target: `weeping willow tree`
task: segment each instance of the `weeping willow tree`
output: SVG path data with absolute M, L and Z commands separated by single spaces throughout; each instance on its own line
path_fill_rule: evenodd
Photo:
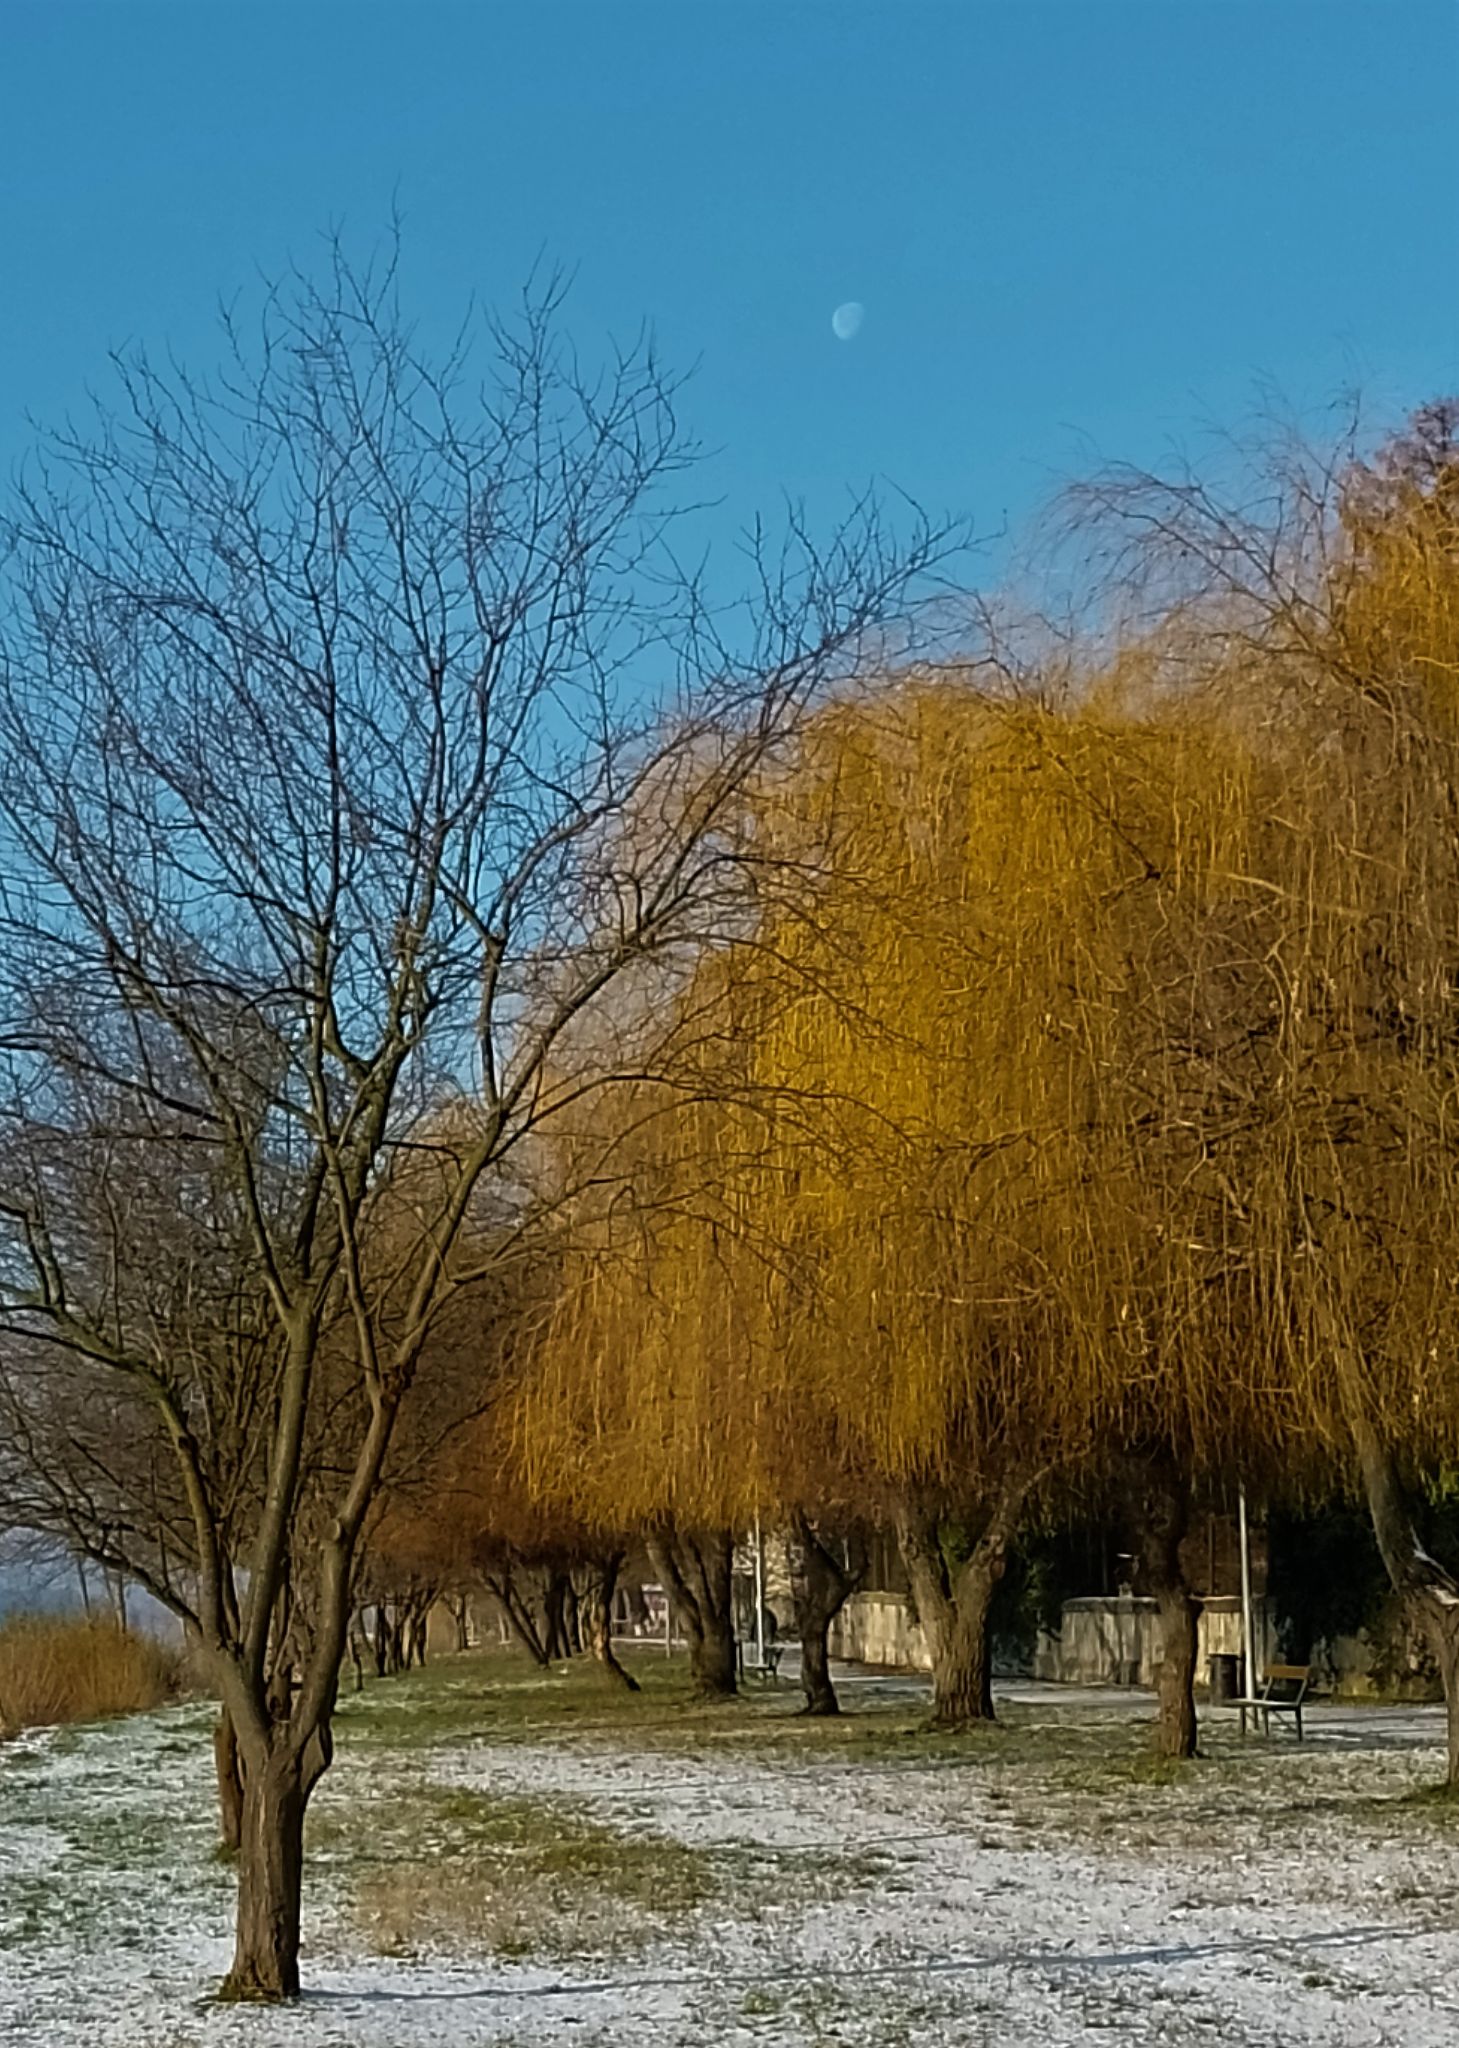
M 578 1193 L 563 1209 L 555 1258 L 559 1291 L 517 1378 L 511 1449 L 535 1511 L 592 1530 L 633 1530 L 642 1540 L 689 1636 L 695 1690 L 706 1697 L 734 1693 L 737 1673 L 731 1597 L 732 1531 L 745 1526 L 766 1496 L 753 1471 L 724 1454 L 744 1437 L 734 1405 L 754 1289 L 738 1299 L 737 1176 L 731 1117 L 689 1086 L 682 1065 L 674 1080 L 627 1081 L 598 1090 L 572 1130 L 559 1137 L 555 1169 Z
M 1158 1741 L 1176 1754 L 1193 1746 L 1194 1613 L 1179 1572 L 1179 1534 L 1194 1490 L 1237 1469 L 1270 1495 L 1362 1479 L 1388 1569 L 1433 1644 L 1451 1702 L 1451 1775 L 1459 1780 L 1459 1584 L 1421 1540 L 1422 1491 L 1452 1469 L 1459 1443 L 1459 1163 L 1454 1106 L 1459 1097 L 1459 466 L 1441 419 L 1383 464 L 1283 471 L 1259 526 L 1193 483 L 1126 478 L 1105 505 L 1145 549 L 1172 541 L 1133 649 L 1065 704 L 992 702 L 954 675 L 907 679 L 823 715 L 795 767 L 758 791 L 757 844 L 804 885 L 692 989 L 698 1052 L 675 1089 L 620 1098 L 613 1146 L 634 1156 L 631 1199 L 605 1203 L 534 1373 L 537 1428 L 574 1487 L 643 1516 L 720 1530 L 843 1497 L 897 1525 L 933 1657 L 936 1719 L 951 1726 L 989 1713 L 986 1612 L 1019 1517 L 1074 1486 L 1118 1488 L 1134 1506 L 1166 1633 Z
M 1136 664 L 1074 710 L 992 702 L 956 678 L 915 678 L 826 715 L 798 768 L 764 792 L 761 832 L 808 881 L 803 896 L 714 971 L 722 1020 L 693 1088 L 619 1099 L 617 1151 L 633 1155 L 633 1200 L 609 1203 L 531 1375 L 528 1433 L 557 1482 L 637 1516 L 717 1529 L 848 1500 L 896 1525 L 931 1654 L 936 1721 L 952 1727 L 990 1714 L 987 1612 L 1019 1521 L 1036 1497 L 1117 1451 L 1180 1479 L 1266 1453 L 1280 1433 L 1258 1330 L 1270 1311 L 1248 1261 L 1208 1228 L 1210 1191 L 1193 1171 L 1209 1148 L 1222 1058 L 1264 1000 L 1265 894 L 1253 884 L 1266 789 L 1259 757 L 1230 718 L 1160 702 Z M 1193 1637 L 1174 1689 L 1189 1698 Z
M 1432 408 L 1380 460 L 1349 475 L 1340 502 L 1342 547 L 1324 592 L 1327 610 L 1319 651 L 1324 702 L 1342 714 L 1328 800 L 1313 828 L 1309 888 L 1289 944 L 1289 974 L 1298 1001 L 1289 1064 L 1308 1081 L 1320 1113 L 1290 1118 L 1291 1184 L 1301 1192 L 1301 1250 L 1292 1286 L 1307 1345 L 1325 1368 L 1312 1396 L 1351 1440 L 1388 1575 L 1431 1649 L 1448 1698 L 1448 1780 L 1459 1787 L 1459 1574 L 1431 1555 L 1423 1534 L 1422 1493 L 1452 1473 L 1459 1443 L 1459 1132 L 1454 1115 L 1459 1088 L 1459 451 L 1452 432 L 1459 408 Z
M 1011 1538 L 1034 1496 L 1118 1456 L 1186 1490 L 1198 1475 L 1260 1462 L 1299 1418 L 1292 1404 L 1274 1413 L 1273 1378 L 1252 1355 L 1266 1308 L 1245 1264 L 1211 1222 L 1199 1168 L 1215 1116 L 1238 1112 L 1221 1075 L 1230 1046 L 1250 1031 L 1267 916 L 1259 875 L 1271 772 L 1222 706 L 1172 703 L 1149 662 L 1133 662 L 1073 709 L 993 705 L 940 682 L 829 722 L 827 755 L 808 797 L 836 844 L 837 916 L 806 921 L 776 949 L 796 957 L 805 993 L 778 1010 L 763 1049 L 773 1086 L 856 1113 L 870 1142 L 812 1148 L 797 1175 L 792 1199 L 828 1252 L 813 1358 L 797 1363 L 793 1341 L 778 1352 L 795 1383 L 811 1384 L 856 1467 L 873 1472 L 899 1531 L 933 1662 L 936 1719 L 953 1725 L 989 1713 L 987 1613 Z M 1188 1599 L 1170 1610 L 1183 1638 L 1161 1740 L 1189 1748 L 1193 1625 Z
M 1219 1092 L 1204 1115 L 1203 1197 L 1253 1295 L 1267 1305 L 1252 1359 L 1305 1439 L 1362 1481 L 1389 1576 L 1434 1653 L 1449 1704 L 1449 1778 L 1459 1785 L 1459 1579 L 1430 1553 L 1423 1532 L 1423 1495 L 1451 1474 L 1459 1444 L 1459 1168 L 1454 1109 L 1459 1073 L 1459 676 L 1459 407 L 1436 405 L 1371 461 L 1287 455 L 1270 469 L 1256 518 L 1190 478 L 1123 477 L 1105 487 L 1104 515 L 1189 620 L 1198 664 L 1260 745 L 1281 786 L 1249 881 L 1267 900 L 1262 975 L 1245 1002 L 1247 1030 L 1222 1061 Z M 1248 1107 L 1220 1130 L 1221 1101 Z

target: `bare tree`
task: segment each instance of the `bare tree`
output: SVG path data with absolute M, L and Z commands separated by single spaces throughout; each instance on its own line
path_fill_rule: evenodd
M 515 322 L 489 326 L 490 374 L 478 388 L 470 346 L 427 363 L 399 316 L 394 267 L 358 269 L 337 251 L 319 281 L 299 276 L 269 296 L 254 329 L 230 318 L 226 367 L 209 383 L 137 356 L 117 362 L 118 408 L 49 438 L 9 522 L 0 678 L 0 932 L 5 956 L 2 1311 L 13 1405 L 26 1408 L 31 1360 L 59 1358 L 77 1401 L 146 1405 L 168 1450 L 161 1514 L 117 1472 L 128 1515 L 108 1537 L 129 1570 L 165 1545 L 186 1561 L 152 1582 L 195 1634 L 237 1738 L 243 1793 L 236 1953 L 224 1992 L 243 2000 L 296 1994 L 304 1808 L 324 1768 L 360 1547 L 400 1409 L 443 1301 L 471 1272 L 455 1250 L 485 1184 L 506 1185 L 517 1149 L 586 1084 L 554 1079 L 558 1041 L 623 976 L 655 958 L 677 965 L 740 924 L 761 871 L 738 821 L 740 792 L 948 543 L 923 524 L 898 548 L 865 502 L 822 551 L 793 517 L 784 547 L 751 536 L 752 600 L 733 625 L 675 565 L 672 487 L 691 459 L 669 381 L 645 341 L 589 375 L 557 335 L 555 288 L 528 295 Z M 216 1413 L 195 1362 L 200 1324 L 182 1280 L 155 1301 L 128 1262 L 128 1214 L 138 1182 L 160 1189 L 180 1156 L 199 1162 L 177 1188 L 173 1219 L 201 1204 L 222 1287 L 263 1362 L 231 1376 L 236 1408 Z M 366 1252 L 385 1205 L 393 1255 L 381 1277 Z M 227 1429 L 248 1447 L 242 1462 L 217 1455 Z

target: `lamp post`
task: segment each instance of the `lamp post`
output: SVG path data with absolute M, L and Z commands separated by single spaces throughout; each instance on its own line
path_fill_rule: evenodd
M 1251 1582 L 1249 1536 L 1245 1483 L 1238 1482 L 1238 1513 L 1244 1658 L 1245 1662 L 1243 1693 L 1247 1699 L 1254 1698 L 1258 1680 L 1255 1665 L 1255 1637 Z M 1246 1716 L 1244 1708 L 1242 1714 L 1242 1727 L 1244 1732 Z
M 765 1636 L 764 1632 L 765 1586 L 763 1532 L 760 1518 L 757 1512 L 754 1528 L 755 1634 L 759 1668 L 763 1671 L 765 1666 Z

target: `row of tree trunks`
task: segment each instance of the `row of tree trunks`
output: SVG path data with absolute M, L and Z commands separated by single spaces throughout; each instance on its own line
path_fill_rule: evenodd
M 612 1603 L 623 1561 L 622 1552 L 606 1552 L 580 1563 L 575 1573 L 560 1567 L 528 1566 L 507 1558 L 483 1569 L 483 1582 L 494 1597 L 511 1631 L 535 1663 L 542 1669 L 580 1655 L 590 1656 L 613 1682 L 635 1692 L 639 1686 L 618 1660 L 612 1646 Z
M 847 1547 L 845 1561 L 824 1541 L 807 1515 L 798 1512 L 792 1517 L 789 1534 L 791 1576 L 797 1628 L 801 1646 L 801 1682 L 805 1697 L 804 1713 L 815 1718 L 839 1715 L 840 1705 L 830 1674 L 829 1628 L 848 1597 L 860 1585 L 866 1570 L 865 1548 L 858 1538 Z
M 507 1557 L 483 1569 L 481 1580 L 496 1602 L 514 1637 L 540 1669 L 568 1659 L 582 1648 L 577 1598 L 569 1574 L 559 1568 L 533 1567 Z
M 369 1644 L 377 1678 L 385 1678 L 425 1665 L 427 1659 L 429 1614 L 436 1597 L 434 1590 L 409 1593 L 394 1600 L 383 1600 L 375 1604 L 373 1626 L 369 1633 Z
M 649 1555 L 689 1639 L 692 1688 L 698 1697 L 706 1699 L 729 1697 L 737 1692 L 737 1660 L 732 1598 L 732 1539 L 727 1532 L 688 1532 L 666 1525 L 656 1530 L 647 1542 Z

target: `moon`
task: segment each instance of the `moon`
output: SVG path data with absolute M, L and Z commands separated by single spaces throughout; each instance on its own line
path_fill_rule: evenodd
M 864 307 L 858 302 L 847 302 L 837 307 L 831 318 L 832 331 L 838 340 L 848 342 L 856 337 L 863 324 L 865 316 Z

